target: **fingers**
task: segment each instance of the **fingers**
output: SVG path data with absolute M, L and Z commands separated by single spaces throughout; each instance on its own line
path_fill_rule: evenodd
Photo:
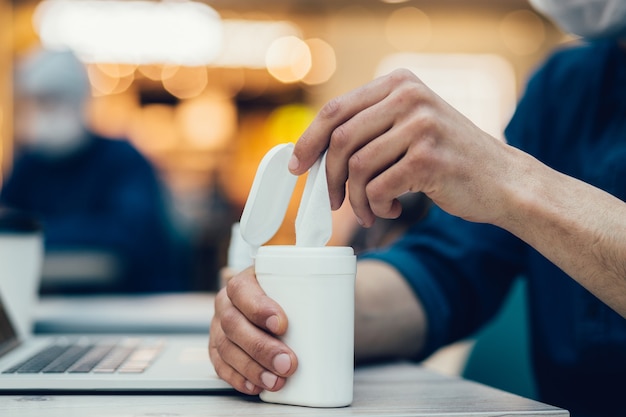
M 213 320 L 210 328 L 209 351 L 209 356 L 216 372 L 218 376 L 227 382 L 237 390 L 245 394 L 255 395 L 261 392 L 263 388 L 259 385 L 257 385 L 250 381 L 240 372 L 223 359 L 219 352 L 227 350 L 229 345 L 233 349 L 239 349 L 235 345 L 229 342 L 225 337 L 219 323 Z
M 399 194 L 385 202 L 377 201 L 375 211 L 371 206 L 368 196 L 369 182 L 405 155 L 409 142 L 410 134 L 403 137 L 398 137 L 397 130 L 403 119 L 409 119 L 419 103 L 429 98 L 429 91 L 414 74 L 405 70 L 399 70 L 379 78 L 364 86 L 337 98 L 326 104 L 296 144 L 290 165 L 291 172 L 297 175 L 304 173 L 318 158 L 323 151 L 328 148 L 326 167 L 331 207 L 334 211 L 341 206 L 346 194 L 345 184 L 348 183 L 351 204 L 359 222 L 367 227 L 373 224 L 376 214 L 381 213 L 383 217 L 391 218 L 399 216 L 401 209 L 399 203 L 395 199 Z M 395 133 L 394 137 L 385 138 L 390 131 Z M 381 193 L 374 188 L 375 198 Z
M 232 303 L 251 323 L 276 335 L 283 335 L 287 327 L 287 318 L 281 307 L 264 293 L 257 281 L 252 268 L 251 267 L 231 279 L 228 283 L 226 287 L 227 294 Z
M 390 93 L 391 89 L 382 77 L 344 95 L 331 100 L 322 108 L 314 120 L 297 142 L 289 168 L 293 174 L 300 175 L 306 172 L 314 163 L 329 145 L 334 130 L 357 114 L 380 101 Z
M 239 391 L 248 394 L 257 394 L 264 389 L 274 391 L 284 387 L 285 378 L 293 374 L 297 366 L 297 359 L 292 351 L 271 333 L 283 334 L 287 327 L 287 319 L 281 308 L 272 300 L 266 296 L 258 284 L 251 268 L 232 278 L 224 289 L 217 294 L 215 302 L 215 314 L 211 324 L 209 344 L 209 355 L 218 375 Z
M 217 373 L 220 377 L 228 382 L 236 389 L 241 392 L 254 395 L 258 394 L 263 390 L 277 390 L 283 387 L 285 382 L 285 378 L 279 376 L 263 367 L 249 356 L 246 351 L 241 348 L 230 340 L 223 331 L 220 325 L 216 324 L 211 327 L 211 341 L 209 346 L 211 358 Z
M 332 132 L 326 163 L 327 177 L 332 210 L 338 209 L 341 205 L 345 196 L 345 183 L 352 174 L 349 162 L 361 149 L 378 138 L 391 128 L 394 120 L 393 112 L 387 112 L 387 117 L 376 117 L 384 107 L 384 101 L 365 109 L 337 128 Z M 377 155 L 370 155 L 376 158 Z
M 394 218 L 400 215 L 401 207 L 398 202 L 394 202 L 395 198 L 409 190 L 405 185 L 407 178 L 401 178 L 401 183 L 390 185 L 393 187 L 380 189 L 372 187 L 376 184 L 371 182 L 394 165 L 404 156 L 410 143 L 406 135 L 398 134 L 397 130 L 388 129 L 387 131 L 365 145 L 349 156 L 347 163 L 349 174 L 348 186 L 351 206 L 361 225 L 368 227 L 374 223 L 376 216 L 387 218 Z M 386 198 L 389 204 L 385 210 L 380 204 L 380 198 Z M 395 195 L 388 193 L 389 190 L 400 188 Z M 376 203 L 376 210 L 371 206 Z
M 407 173 L 407 162 L 403 159 L 394 164 L 369 182 L 365 190 L 366 198 L 370 209 L 374 215 L 383 218 L 397 218 L 401 213 L 402 207 L 398 199 L 398 197 L 408 192 L 418 192 L 421 188 L 416 185 L 415 179 L 411 182 Z
M 232 308 L 225 311 L 221 319 L 221 327 L 226 337 L 261 366 L 281 376 L 286 376 L 291 374 L 295 368 L 296 359 L 294 354 L 279 340 L 256 326 L 252 323 L 236 308 Z M 220 352 L 225 359 L 230 356 L 231 352 Z

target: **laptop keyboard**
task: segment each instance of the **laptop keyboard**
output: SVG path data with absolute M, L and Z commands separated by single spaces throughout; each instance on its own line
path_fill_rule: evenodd
M 65 338 L 56 341 L 52 344 L 44 348 L 26 360 L 2 372 L 23 374 L 46 373 L 142 373 L 152 364 L 164 346 L 164 341 L 160 339 L 151 339 L 127 338 L 115 340 L 107 339 L 95 341 L 87 339 L 71 340 Z

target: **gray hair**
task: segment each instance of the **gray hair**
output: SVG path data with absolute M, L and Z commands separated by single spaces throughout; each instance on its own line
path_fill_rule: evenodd
M 17 96 L 33 96 L 52 95 L 81 105 L 90 94 L 90 86 L 86 69 L 83 63 L 70 51 L 56 51 L 39 49 L 30 53 L 18 62 L 15 69 L 15 92 Z

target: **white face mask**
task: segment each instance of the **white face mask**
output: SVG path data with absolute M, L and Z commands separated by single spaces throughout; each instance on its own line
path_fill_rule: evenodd
M 593 39 L 609 37 L 626 37 L 626 0 L 528 0 L 536 9 L 550 18 L 563 29 L 573 34 L 589 39 Z
M 53 110 L 49 109 L 44 112 L 39 112 L 30 119 L 25 127 L 25 137 L 21 138 L 24 144 L 30 150 L 49 158 L 61 158 L 72 154 L 82 147 L 87 139 L 83 125 L 81 120 L 74 114 L 74 110 L 65 106 L 59 106 Z

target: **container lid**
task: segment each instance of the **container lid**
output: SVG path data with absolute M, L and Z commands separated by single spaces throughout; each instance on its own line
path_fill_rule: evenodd
M 356 272 L 356 258 L 352 247 L 346 246 L 304 247 L 276 245 L 267 245 L 259 248 L 255 261 L 255 273 L 260 274 L 287 275 L 291 276 L 342 275 L 346 274 L 354 276 Z
M 247 200 L 240 221 L 240 231 L 243 238 L 250 246 L 252 256 L 254 257 L 258 248 L 273 237 L 282 223 L 294 190 L 297 177 L 289 172 L 288 165 L 294 146 L 290 143 L 275 146 L 263 158 L 259 165 Z M 296 221 L 296 246 L 315 247 L 325 246 L 332 233 L 332 220 L 325 165 L 325 154 L 310 168 Z
M 288 165 L 294 146 L 290 143 L 277 145 L 264 156 L 259 165 L 240 220 L 240 231 L 243 238 L 251 247 L 253 257 L 258 248 L 272 238 L 278 230 L 283 221 L 298 177 L 289 172 Z

